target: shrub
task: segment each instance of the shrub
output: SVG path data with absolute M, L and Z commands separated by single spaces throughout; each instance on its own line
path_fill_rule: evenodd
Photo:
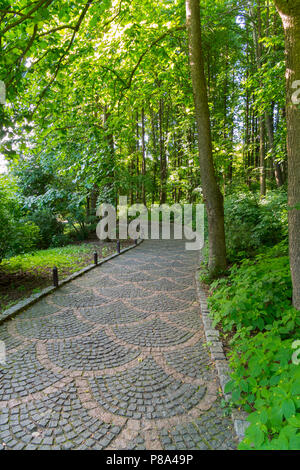
M 240 265 L 235 265 L 231 268 L 228 278 L 217 281 L 212 284 L 212 289 L 219 287 L 214 293 L 210 300 L 211 309 L 215 312 L 214 319 L 215 324 L 222 322 L 222 326 L 225 331 L 239 330 L 244 327 L 251 331 L 257 329 L 261 331 L 265 329 L 267 325 L 271 325 L 276 319 L 281 318 L 285 311 L 291 306 L 292 286 L 289 268 L 289 258 L 285 254 L 287 250 L 287 246 L 283 244 L 276 251 L 271 249 L 267 255 L 257 255 L 254 260 L 244 259 Z
M 287 237 L 287 197 L 285 191 L 278 191 L 269 192 L 266 198 L 260 200 L 258 196 L 250 193 L 245 193 L 233 194 L 227 197 L 224 204 L 226 237 L 227 241 L 227 248 L 228 260 L 233 261 L 238 260 L 248 256 L 253 256 L 263 246 L 272 246 Z
M 0 262 L 7 252 L 9 240 L 9 235 L 11 228 L 11 218 L 7 209 L 4 202 L 1 192 L 0 193 Z
M 16 221 L 9 216 L 1 207 L 0 212 L 0 262 L 5 257 L 13 256 L 21 253 L 25 253 L 34 249 L 38 244 L 40 237 L 40 230 L 34 223 L 27 221 Z
M 40 238 L 40 229 L 32 222 L 24 220 L 15 221 L 11 224 L 10 233 L 9 247 L 7 251 L 8 256 L 11 256 L 23 253 L 29 252 L 36 248 L 39 242 Z
M 51 247 L 62 247 L 67 245 L 70 244 L 71 240 L 69 235 L 64 234 L 53 235 L 51 242 Z
M 31 250 L 37 246 L 40 235 L 40 230 L 34 223 L 20 217 L 21 211 L 17 198 L 12 189 L 8 186 L 7 182 L 3 177 L 0 180 L 0 263 L 4 257 L 12 256 L 19 253 L 23 253 Z
M 53 237 L 56 235 L 61 235 L 64 230 L 64 225 L 62 222 L 58 221 L 56 217 L 51 210 L 47 209 L 43 209 L 41 210 L 37 210 L 30 215 L 28 219 L 38 226 L 40 230 L 40 237 L 39 248 L 46 248 L 50 246 L 52 242 Z
M 300 367 L 292 362 L 292 343 L 300 337 L 300 312 L 291 307 L 291 283 L 286 242 L 282 243 L 257 256 L 252 260 L 244 260 L 239 268 L 236 264 L 231 268 L 228 278 L 212 283 L 212 295 L 209 301 L 215 325 L 219 325 L 226 335 L 230 335 L 231 353 L 230 351 L 231 380 L 226 387 L 226 393 L 232 392 L 232 399 L 235 405 L 244 408 L 249 414 L 250 425 L 247 430 L 245 440 L 240 444 L 239 449 L 300 449 Z
M 300 369 L 299 365 L 291 363 L 292 351 L 292 339 L 283 340 L 276 328 L 267 332 L 258 334 L 246 342 L 240 343 L 239 347 L 233 352 L 230 362 L 233 371 L 231 380 L 226 387 L 226 392 L 232 391 L 232 398 L 238 406 L 243 406 L 246 411 L 250 412 L 248 419 L 251 424 L 247 430 L 245 438 L 239 449 L 259 449 L 300 450 Z M 294 315 L 286 315 L 287 324 L 279 322 L 277 326 L 281 325 L 279 330 L 291 322 Z M 290 326 L 284 329 L 293 331 Z

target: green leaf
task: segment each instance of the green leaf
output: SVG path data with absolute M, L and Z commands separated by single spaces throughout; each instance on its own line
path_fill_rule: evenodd
M 263 443 L 265 439 L 265 435 L 263 431 L 260 428 L 260 427 L 253 425 L 251 425 L 248 429 L 247 435 L 252 438 L 254 446 L 256 449 L 260 447 Z
M 295 416 L 293 416 L 290 418 L 288 418 L 288 423 L 292 426 L 297 427 L 295 428 L 300 428 L 300 416 L 299 414 Z
M 289 450 L 300 450 L 300 434 L 292 436 L 289 440 Z
M 233 390 L 235 386 L 235 381 L 231 380 L 232 381 L 227 382 L 224 389 L 225 393 L 226 394 L 231 393 Z
M 291 392 L 293 396 L 299 396 L 300 394 L 300 379 L 299 379 L 293 383 L 291 388 Z
M 294 415 L 296 410 L 295 407 L 294 403 L 292 399 L 286 399 L 282 404 L 282 412 L 284 416 L 286 419 L 290 418 Z
M 243 380 L 241 380 L 240 385 L 240 387 L 241 391 L 246 392 L 248 392 L 249 387 L 247 381 Z

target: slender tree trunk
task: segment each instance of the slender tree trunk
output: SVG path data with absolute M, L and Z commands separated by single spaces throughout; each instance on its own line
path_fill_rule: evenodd
M 86 216 L 89 217 L 90 215 L 90 200 L 89 196 L 87 196 L 86 201 Z
M 259 137 L 260 141 L 259 146 L 259 156 L 260 178 L 260 194 L 262 197 L 266 195 L 266 176 L 265 153 L 265 129 L 264 116 L 262 113 L 259 117 Z M 257 0 L 257 35 L 254 36 L 256 37 L 257 63 L 259 73 L 262 67 L 263 57 L 262 58 L 263 51 L 263 47 L 260 41 L 262 37 L 262 4 L 262 0 Z M 262 83 L 260 79 L 260 88 L 262 88 Z
M 160 204 L 164 204 L 166 201 L 166 151 L 165 147 L 163 127 L 164 111 L 164 104 L 163 99 L 160 99 L 159 110 L 159 130 L 160 152 Z
M 153 157 L 154 160 L 153 165 L 153 177 L 152 198 L 152 204 L 154 204 L 156 199 L 156 178 L 158 162 L 157 139 L 157 120 L 154 112 L 152 108 L 151 109 L 151 119 L 152 137 Z
M 177 188 L 176 201 L 174 202 L 178 203 L 180 202 L 181 196 L 182 176 L 180 170 L 181 165 L 182 167 L 182 162 L 184 151 L 183 153 L 184 145 L 182 132 L 179 131 L 177 137 L 177 145 L 178 149 L 177 153 L 177 157 L 175 165 L 178 171 L 178 173 L 179 187 Z
M 134 203 L 133 187 L 133 183 L 134 165 L 133 161 L 131 158 L 130 167 L 130 204 L 133 205 Z
M 97 185 L 95 183 L 90 194 L 90 215 L 95 216 L 96 214 L 97 206 L 97 202 L 99 194 L 99 189 Z
M 228 92 L 228 46 L 226 46 L 225 49 L 225 76 L 224 80 L 223 97 L 223 111 L 224 115 L 223 120 L 224 118 L 223 129 L 223 134 L 224 144 L 226 144 L 229 136 L 228 134 L 227 121 L 227 114 Z M 230 159 L 228 157 L 228 161 L 224 164 L 223 173 L 224 195 L 226 191 L 226 182 L 229 171 L 229 167 L 231 163 Z
M 259 153 L 260 175 L 260 196 L 262 197 L 266 195 L 266 177 L 265 156 L 265 125 L 263 116 L 260 116 L 259 119 Z
M 268 136 L 269 146 L 269 150 L 271 151 L 274 173 L 275 178 L 277 186 L 277 187 L 281 187 L 283 184 L 283 177 L 281 168 L 278 162 L 275 161 L 274 154 L 274 127 L 273 123 L 274 109 L 274 105 L 270 113 L 265 113 L 265 123 Z
M 144 205 L 146 205 L 146 199 L 145 186 L 146 166 L 146 158 L 145 139 L 145 117 L 144 108 L 142 108 L 141 121 L 142 119 L 142 200 Z
M 207 212 L 208 219 L 209 241 L 209 267 L 211 275 L 214 276 L 226 268 L 226 250 L 225 239 L 224 218 L 223 197 L 218 186 L 214 169 L 212 150 L 211 131 L 206 82 L 204 71 L 204 65 L 202 47 L 200 8 L 199 0 L 186 0 L 186 12 L 187 26 L 189 38 L 189 51 L 191 72 L 194 96 L 195 109 L 198 133 L 199 157 L 203 194 Z
M 300 200 L 300 113 L 299 104 L 293 103 L 292 96 L 295 91 L 292 86 L 293 82 L 300 79 L 300 0 L 295 0 L 291 1 L 275 0 L 275 3 L 281 17 L 285 31 L 286 47 L 286 55 L 287 67 L 286 71 L 287 87 L 287 142 L 288 164 L 288 188 L 289 222 L 290 262 L 293 286 L 293 303 L 296 309 L 300 310 L 300 212 L 299 208 Z M 296 204 L 299 209 L 295 208 Z
M 139 115 L 137 111 L 136 116 L 136 181 L 137 179 L 136 188 L 136 201 L 139 202 L 140 202 L 140 193 L 139 174 L 140 174 L 139 169 L 139 157 L 140 147 L 140 143 L 139 138 L 140 140 L 139 131 Z
M 111 190 L 112 202 L 117 205 L 118 195 L 117 193 L 115 171 L 115 156 L 114 141 L 114 137 L 112 133 L 106 128 L 108 128 L 108 124 L 111 114 L 106 106 L 105 105 L 104 112 L 104 127 L 106 130 L 106 138 L 108 146 L 109 160 L 110 160 L 109 165 L 111 169 L 109 177 L 110 181 L 108 186 Z
M 280 165 L 279 163 L 275 161 L 274 148 L 274 102 L 271 106 L 270 112 L 265 112 L 265 124 L 268 137 L 269 146 L 269 150 L 271 154 L 271 160 L 273 168 L 274 175 L 277 187 L 281 187 L 283 184 L 283 177 Z M 266 20 L 265 37 L 271 37 L 270 16 L 270 4 L 269 0 L 267 0 L 266 5 Z M 274 45 L 271 50 L 275 53 L 276 51 Z M 276 35 L 276 32 L 271 33 Z
M 129 138 L 128 146 L 130 157 L 130 165 L 129 169 L 130 173 L 130 204 L 132 205 L 134 204 L 134 200 L 135 178 L 135 153 L 136 149 L 135 130 L 135 124 L 134 117 L 132 114 L 131 118 L 132 126 L 132 134 L 130 140 Z
M 250 111 L 250 95 L 249 90 L 250 89 L 246 88 L 245 114 L 245 131 L 244 144 L 243 155 L 244 169 L 245 171 L 246 185 L 248 182 L 249 163 L 250 159 L 250 138 L 251 134 L 250 129 L 250 120 L 251 116 Z M 249 46 L 249 30 L 248 19 L 246 19 L 246 35 L 247 39 L 246 48 L 246 70 L 245 77 L 247 81 L 249 77 L 250 66 L 251 62 L 250 63 Z

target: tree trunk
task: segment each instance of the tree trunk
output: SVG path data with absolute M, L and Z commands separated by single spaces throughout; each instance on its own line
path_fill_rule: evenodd
M 260 148 L 259 152 L 260 174 L 260 196 L 263 197 L 266 195 L 266 177 L 265 156 L 265 125 L 263 116 L 260 116 L 259 121 L 259 132 Z
M 136 187 L 136 201 L 139 202 L 140 202 L 140 194 L 139 175 L 139 165 L 140 167 L 139 161 L 140 143 L 139 138 L 140 140 L 139 133 L 139 115 L 137 111 L 136 116 L 136 182 L 137 180 Z
M 156 178 L 157 170 L 158 162 L 157 164 L 158 159 L 157 157 L 158 153 L 157 148 L 157 120 L 154 112 L 152 108 L 151 109 L 151 118 L 152 138 L 152 142 L 153 164 L 153 176 L 152 197 L 152 204 L 154 204 L 156 199 Z
M 108 124 L 111 114 L 106 105 L 104 108 L 104 117 L 103 115 L 104 128 L 106 132 L 106 137 L 108 149 L 109 163 L 110 172 L 109 177 L 109 181 L 108 188 L 110 189 L 110 193 L 111 201 L 106 201 L 117 205 L 117 201 L 118 197 L 117 190 L 115 182 L 116 182 L 115 167 L 115 158 L 114 141 L 114 137 L 112 133 L 108 129 Z
M 90 214 L 91 216 L 95 216 L 96 214 L 97 206 L 97 202 L 99 194 L 99 189 L 97 185 L 95 183 L 90 194 Z
M 259 155 L 260 193 L 261 197 L 266 196 L 266 176 L 265 153 L 265 130 L 264 115 L 260 113 L 259 118 Z M 263 58 L 262 59 L 263 47 L 260 41 L 263 35 L 262 32 L 262 4 L 261 0 L 257 0 L 257 31 L 253 28 L 254 37 L 254 41 L 256 53 L 257 68 L 259 73 L 261 73 L 262 64 Z M 260 78 L 260 88 L 262 89 L 263 86 Z
M 250 107 L 250 95 L 248 87 L 246 87 L 245 115 L 245 134 L 244 141 L 243 158 L 245 174 L 246 184 L 248 184 L 249 175 L 250 157 L 250 140 L 251 136 L 250 127 L 251 129 L 250 122 L 251 118 Z M 248 19 L 246 19 L 246 35 L 247 39 L 246 46 L 246 70 L 245 77 L 247 81 L 249 77 L 250 68 L 251 64 L 249 50 L 249 30 Z
M 288 188 L 289 222 L 290 262 L 293 286 L 293 305 L 300 311 L 300 210 L 294 207 L 300 203 L 300 111 L 299 106 L 292 101 L 292 95 L 295 91 L 292 87 L 293 82 L 300 79 L 300 55 L 299 51 L 300 43 L 300 0 L 287 1 L 275 0 L 275 3 L 281 17 L 285 31 L 286 47 L 286 55 L 287 67 L 286 71 L 287 87 L 287 143 L 288 165 Z
M 164 103 L 163 99 L 160 99 L 159 110 L 159 130 L 160 152 L 160 204 L 166 203 L 167 194 L 166 193 L 166 176 L 167 178 L 166 169 L 166 152 L 164 138 L 163 124 L 164 114 Z
M 211 133 L 206 81 L 204 73 L 204 65 L 202 47 L 200 8 L 199 0 L 186 0 L 186 12 L 187 26 L 189 38 L 189 52 L 191 73 L 194 96 L 195 109 L 198 133 L 199 158 L 203 193 L 208 219 L 209 241 L 209 268 L 211 276 L 215 276 L 226 268 L 226 252 L 224 222 L 224 218 L 223 197 L 218 186 L 213 163 Z
M 144 108 L 142 108 L 142 113 L 141 117 L 142 123 L 142 201 L 145 206 L 146 204 L 146 199 L 145 186 L 146 166 L 146 158 L 145 139 L 145 117 Z
M 274 105 L 271 110 L 270 114 L 266 112 L 265 115 L 265 123 L 268 136 L 269 144 L 269 148 L 271 152 L 274 171 L 274 174 L 276 182 L 278 188 L 282 186 L 283 184 L 283 177 L 281 168 L 279 163 L 275 161 L 274 154 L 274 126 L 273 121 L 274 109 Z

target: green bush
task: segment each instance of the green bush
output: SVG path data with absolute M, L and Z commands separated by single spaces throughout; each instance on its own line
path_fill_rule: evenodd
M 24 220 L 15 221 L 11 224 L 10 231 L 10 235 L 9 246 L 7 250 L 7 255 L 12 256 L 23 253 L 30 252 L 38 246 L 40 239 L 40 229 L 32 222 Z
M 0 189 L 0 262 L 5 255 L 8 249 L 9 245 L 9 236 L 11 228 L 12 221 L 6 206 L 3 192 Z
M 225 225 L 227 245 L 227 253 L 229 261 L 234 261 L 246 257 L 255 255 L 258 250 L 263 246 L 272 246 L 287 237 L 287 200 L 286 191 L 278 191 L 268 192 L 267 197 L 260 199 L 258 195 L 247 193 L 232 194 L 225 199 L 224 207 L 225 217 Z
M 225 332 L 234 330 L 239 331 L 244 327 L 251 331 L 257 329 L 261 331 L 265 329 L 267 325 L 271 325 L 276 319 L 281 318 L 285 311 L 291 306 L 292 286 L 289 268 L 289 259 L 286 254 L 287 246 L 283 244 L 276 251 L 272 248 L 267 255 L 257 255 L 254 260 L 244 259 L 240 265 L 234 265 L 230 270 L 229 278 L 218 280 L 212 284 L 212 289 L 219 287 L 214 293 L 210 300 L 210 305 L 215 313 L 214 320 L 215 325 L 221 321 Z
M 19 216 L 22 214 L 17 197 L 9 186 L 4 178 L 0 178 L 0 263 L 4 257 L 12 256 L 20 253 L 24 253 L 29 251 L 36 247 L 40 238 L 40 230 L 35 224 Z
M 56 235 L 61 235 L 64 230 L 64 225 L 62 222 L 58 221 L 56 217 L 50 209 L 43 209 L 39 210 L 35 210 L 32 214 L 28 216 L 28 219 L 38 226 L 40 230 L 40 237 L 39 248 L 46 248 L 50 246 L 52 242 L 53 237 Z
M 244 260 L 239 267 L 235 265 L 231 268 L 228 278 L 212 283 L 212 295 L 209 301 L 215 325 L 219 325 L 226 336 L 230 338 L 231 352 L 230 351 L 231 380 L 226 387 L 226 392 L 232 392 L 232 400 L 237 407 L 243 407 L 249 414 L 250 425 L 247 430 L 245 440 L 240 444 L 239 449 L 300 449 L 300 367 L 292 362 L 293 342 L 300 338 L 300 313 L 291 306 L 291 282 L 287 252 L 287 243 L 282 243 L 257 256 L 252 260 Z
M 251 424 L 247 430 L 245 438 L 239 449 L 257 449 L 300 450 L 300 366 L 291 362 L 293 351 L 292 347 L 293 339 L 283 339 L 278 330 L 284 329 L 292 334 L 296 331 L 289 324 L 296 322 L 299 330 L 300 321 L 290 312 L 283 321 L 278 323 L 271 331 L 260 333 L 246 341 L 240 343 L 234 350 L 230 361 L 230 365 L 233 371 L 231 380 L 226 387 L 226 392 L 232 392 L 232 398 L 236 405 L 243 408 L 250 413 L 248 420 Z
M 53 235 L 51 242 L 51 247 L 62 247 L 67 245 L 70 244 L 71 239 L 69 238 L 71 237 L 65 234 L 56 234 L 58 235 Z

